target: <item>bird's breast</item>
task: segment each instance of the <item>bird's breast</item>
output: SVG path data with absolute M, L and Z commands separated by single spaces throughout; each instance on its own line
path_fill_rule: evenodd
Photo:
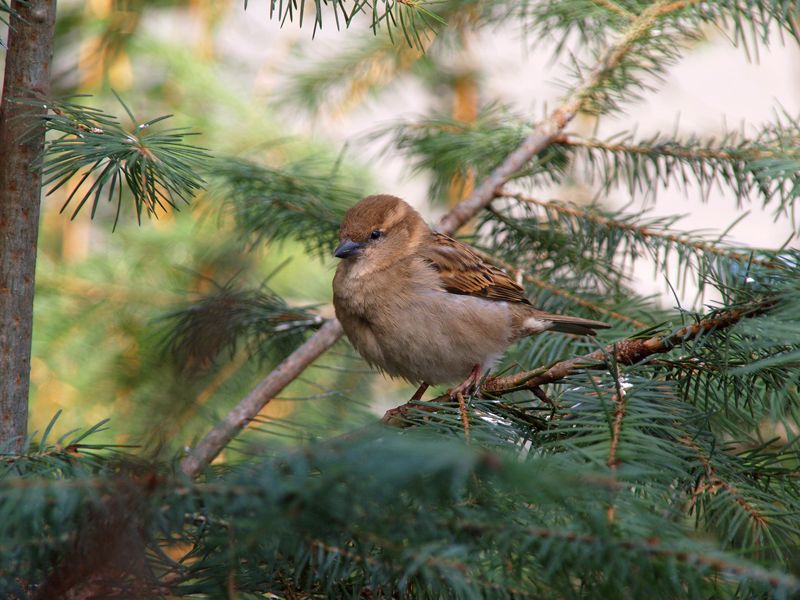
M 375 278 L 355 282 L 351 278 L 345 288 L 341 278 L 334 287 L 334 305 L 345 332 L 356 350 L 371 364 L 394 376 L 398 376 L 414 382 L 443 383 L 456 383 L 464 379 L 476 364 L 487 368 L 505 349 L 511 341 L 511 320 L 507 303 L 448 293 L 433 285 L 399 281 L 399 277 L 392 282 Z

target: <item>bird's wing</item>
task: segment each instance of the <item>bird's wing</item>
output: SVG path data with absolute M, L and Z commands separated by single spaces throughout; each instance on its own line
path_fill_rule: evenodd
M 443 234 L 433 233 L 433 243 L 424 245 L 420 253 L 439 274 L 443 288 L 449 293 L 474 296 L 494 300 L 530 304 L 523 288 L 498 267 L 484 260 L 468 246 Z

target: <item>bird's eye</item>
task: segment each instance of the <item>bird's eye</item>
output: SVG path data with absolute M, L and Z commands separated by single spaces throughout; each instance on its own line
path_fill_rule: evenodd
M 370 239 L 375 240 L 381 237 L 383 233 L 379 230 L 373 230 L 370 235 Z

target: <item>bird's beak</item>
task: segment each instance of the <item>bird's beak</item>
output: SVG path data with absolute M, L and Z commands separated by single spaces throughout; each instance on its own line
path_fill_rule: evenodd
M 334 252 L 334 256 L 341 259 L 356 255 L 363 249 L 364 245 L 363 243 L 358 243 L 346 238 L 338 245 Z

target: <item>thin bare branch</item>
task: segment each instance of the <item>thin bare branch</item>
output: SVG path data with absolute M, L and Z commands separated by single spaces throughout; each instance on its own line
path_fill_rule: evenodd
M 219 453 L 261 410 L 265 405 L 299 375 L 317 358 L 334 344 L 342 334 L 342 327 L 335 318 L 325 322 L 323 326 L 310 338 L 285 359 L 270 373 L 194 447 L 190 453 L 181 463 L 181 470 L 190 477 L 196 477 Z

